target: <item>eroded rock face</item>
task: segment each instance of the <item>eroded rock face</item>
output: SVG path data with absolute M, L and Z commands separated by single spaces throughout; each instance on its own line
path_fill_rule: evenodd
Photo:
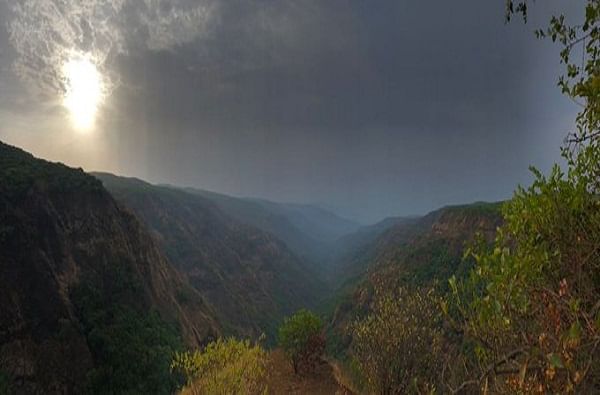
M 102 282 L 122 269 L 138 287 L 132 292 L 115 295 L 115 302 L 131 308 L 144 314 L 152 309 L 158 311 L 165 321 L 175 322 L 187 344 L 196 345 L 219 332 L 214 313 L 201 297 L 171 266 L 136 217 L 118 204 L 96 179 L 79 170 L 37 159 L 21 150 L 0 143 L 0 374 L 9 378 L 12 390 L 18 393 L 80 393 L 87 373 L 96 363 L 88 345 L 73 292 L 84 280 L 97 284 L 97 293 L 110 292 L 110 284 Z M 185 302 L 179 301 L 177 295 L 186 294 Z

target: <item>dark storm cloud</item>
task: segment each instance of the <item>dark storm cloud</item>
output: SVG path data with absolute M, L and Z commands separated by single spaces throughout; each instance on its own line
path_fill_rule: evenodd
M 174 9 L 157 0 L 145 8 L 125 2 L 115 20 L 121 49 L 110 61 L 109 68 L 122 82 L 108 101 L 102 118 L 107 140 L 113 148 L 109 161 L 123 173 L 142 176 L 156 181 L 193 185 L 223 192 L 305 202 L 317 202 L 366 221 L 392 214 L 409 214 L 427 211 L 443 204 L 509 197 L 517 182 L 527 181 L 527 165 L 534 164 L 544 167 L 556 159 L 557 148 L 574 111 L 553 86 L 558 72 L 556 51 L 546 43 L 536 42 L 531 32 L 536 25 L 503 24 L 504 1 L 361 1 L 357 0 L 251 1 L 234 0 L 218 2 L 178 2 Z M 182 24 L 183 11 L 202 3 L 202 13 Z M 546 16 L 549 5 L 539 5 L 537 13 Z M 557 2 L 563 9 L 568 2 Z
M 219 18 L 208 37 L 180 48 L 176 53 L 154 53 L 128 60 L 129 79 L 144 78 L 131 83 L 170 97 L 158 106 L 165 116 L 172 114 L 179 120 L 182 105 L 221 119 L 224 106 L 231 110 L 225 120 L 234 124 L 329 129 L 349 128 L 354 129 L 376 126 L 420 126 L 429 120 L 452 127 L 460 127 L 465 120 L 465 112 L 485 112 L 481 116 L 500 115 L 499 107 L 529 88 L 526 84 L 536 60 L 526 54 L 532 45 L 521 45 L 514 33 L 503 25 L 502 2 L 492 7 L 471 2 L 472 10 L 444 2 L 435 7 L 419 2 L 383 2 L 376 7 L 360 1 L 310 2 L 245 2 L 220 5 Z

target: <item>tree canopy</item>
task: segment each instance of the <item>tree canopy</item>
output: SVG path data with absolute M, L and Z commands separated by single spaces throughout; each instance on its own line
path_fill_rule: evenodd
M 305 309 L 301 309 L 290 317 L 285 318 L 283 324 L 279 327 L 278 338 L 279 345 L 290 359 L 295 373 L 299 373 L 302 369 L 311 370 L 324 351 L 325 343 L 322 334 L 323 323 L 319 317 L 313 313 Z

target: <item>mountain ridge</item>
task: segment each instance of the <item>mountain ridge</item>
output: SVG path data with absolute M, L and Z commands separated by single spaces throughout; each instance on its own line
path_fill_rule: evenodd
M 331 318 L 328 329 L 333 339 L 333 353 L 345 353 L 351 341 L 347 329 L 348 324 L 355 318 L 368 312 L 375 285 L 391 290 L 399 286 L 419 287 L 435 285 L 445 289 L 447 278 L 453 275 L 463 275 L 468 272 L 471 262 L 463 260 L 463 253 L 465 246 L 472 242 L 479 232 L 488 242 L 493 239 L 497 229 L 502 223 L 501 208 L 502 202 L 489 203 L 478 202 L 470 204 L 442 207 L 421 217 L 398 223 L 382 232 L 366 246 L 366 252 L 363 252 L 359 274 L 343 283 L 327 307 Z
M 318 301 L 322 286 L 308 267 L 275 236 L 258 228 L 243 223 L 223 212 L 215 202 L 203 196 L 177 188 L 153 185 L 137 179 L 124 178 L 107 173 L 93 173 L 117 199 L 132 210 L 156 236 L 162 249 L 178 270 L 185 274 L 191 283 L 215 308 L 220 319 L 233 334 L 257 337 L 264 331 L 273 339 L 275 326 L 282 316 L 302 307 L 314 307 Z

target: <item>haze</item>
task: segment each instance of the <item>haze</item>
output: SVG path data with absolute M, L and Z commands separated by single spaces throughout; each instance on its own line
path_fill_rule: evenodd
M 528 24 L 504 23 L 504 1 L 386 1 L 333 0 L 176 1 L 90 0 L 66 5 L 47 0 L 0 1 L 0 139 L 46 158 L 89 170 L 107 171 L 155 182 L 197 187 L 238 196 L 252 196 L 287 202 L 314 203 L 366 224 L 387 216 L 420 214 L 446 204 L 508 199 L 517 184 L 529 182 L 529 164 L 546 169 L 559 159 L 559 147 L 578 108 L 553 87 L 561 71 L 556 48 L 549 42 L 535 40 L 533 33 L 555 9 L 580 8 L 578 1 L 550 1 L 537 4 Z M 103 83 L 103 98 L 89 130 L 83 132 L 73 123 L 63 102 L 68 82 L 61 73 L 72 51 L 92 56 Z

